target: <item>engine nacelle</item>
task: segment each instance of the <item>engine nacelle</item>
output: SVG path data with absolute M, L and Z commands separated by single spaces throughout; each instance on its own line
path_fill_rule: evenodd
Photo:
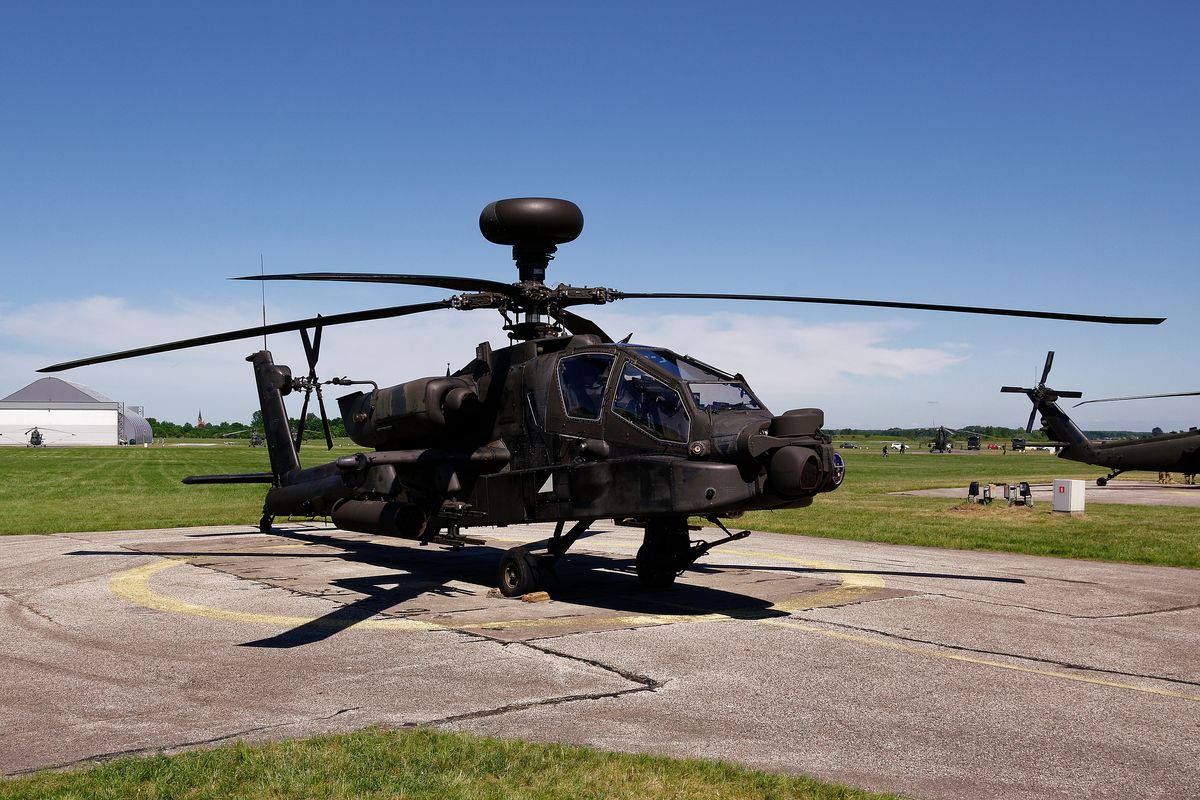
M 339 398 L 338 402 L 348 434 L 359 446 L 377 448 L 412 448 L 432 446 L 445 439 L 448 431 L 453 435 L 455 428 L 467 437 L 477 419 L 480 404 L 475 382 L 468 378 L 456 377 L 435 377 L 418 379 L 365 393 L 358 392 Z

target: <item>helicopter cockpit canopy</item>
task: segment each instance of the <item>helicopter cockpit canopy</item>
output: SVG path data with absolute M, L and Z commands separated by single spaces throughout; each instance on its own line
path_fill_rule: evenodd
M 685 384 L 697 409 L 704 411 L 720 411 L 724 410 L 753 411 L 766 410 L 742 380 L 689 357 L 680 355 L 666 349 L 632 345 L 629 349 Z

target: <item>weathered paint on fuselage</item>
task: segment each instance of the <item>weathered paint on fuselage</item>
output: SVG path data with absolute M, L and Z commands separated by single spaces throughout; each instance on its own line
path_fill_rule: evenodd
M 685 383 L 630 347 L 601 341 L 597 336 L 581 335 L 525 341 L 494 351 L 482 344 L 474 360 L 450 377 L 421 379 L 369 393 L 354 393 L 338 400 L 352 438 L 394 462 L 386 466 L 373 464 L 352 475 L 342 469 L 348 497 L 415 503 L 434 516 L 443 500 L 456 496 L 471 507 L 459 526 L 506 524 L 539 520 L 672 517 L 808 505 L 816 494 L 836 488 L 841 472 L 828 438 L 820 430 L 820 411 L 790 412 L 780 424 L 765 408 L 712 410 L 698 406 Z M 657 436 L 613 410 L 620 374 L 630 364 L 668 391 L 672 389 L 687 415 L 686 436 L 677 432 L 678 442 Z M 612 361 L 594 419 L 568 413 L 558 370 L 562 358 L 591 355 Z M 490 453 L 506 452 L 507 459 L 477 457 L 482 447 Z M 773 463 L 776 452 L 787 447 L 798 448 Z M 410 463 L 395 463 L 407 452 L 412 454 Z M 316 467 L 313 478 L 327 475 Z

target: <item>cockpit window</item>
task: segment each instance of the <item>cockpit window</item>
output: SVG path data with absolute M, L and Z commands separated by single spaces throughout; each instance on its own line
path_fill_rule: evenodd
M 729 381 L 734 377 L 689 358 L 667 350 L 636 345 L 629 348 L 640 356 L 648 360 L 668 373 L 678 377 L 685 381 Z
M 622 371 L 613 404 L 613 412 L 661 439 L 677 442 L 687 442 L 690 428 L 690 420 L 681 397 L 674 389 L 632 363 L 627 363 Z
M 559 378 L 566 414 L 572 417 L 596 420 L 600 417 L 606 385 L 614 359 L 612 355 L 600 354 L 583 354 L 563 358 L 559 363 Z
M 635 346 L 628 348 L 652 363 L 685 382 L 696 406 L 702 410 L 762 410 L 761 405 L 743 382 L 728 374 L 690 358 L 667 350 L 642 346 Z
M 761 406 L 744 384 L 737 382 L 710 383 L 690 382 L 688 386 L 695 404 L 700 409 L 717 411 L 726 410 L 760 410 Z

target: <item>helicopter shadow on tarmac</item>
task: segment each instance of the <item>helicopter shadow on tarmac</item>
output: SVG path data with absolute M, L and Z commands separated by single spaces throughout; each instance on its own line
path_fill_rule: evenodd
M 247 647 L 292 648 L 318 642 L 372 618 L 420 620 L 436 616 L 446 629 L 455 629 L 454 620 L 444 622 L 436 598 L 483 601 L 512 612 L 520 601 L 490 597 L 457 584 L 468 584 L 487 591 L 496 585 L 497 567 L 504 549 L 488 545 L 471 546 L 449 554 L 440 547 L 423 547 L 405 540 L 392 544 L 314 531 L 276 528 L 271 535 L 283 540 L 335 549 L 319 552 L 282 552 L 265 550 L 182 548 L 136 549 L 137 554 L 188 559 L 191 563 L 299 594 L 330 600 L 338 604 L 332 611 L 272 636 L 242 644 Z M 777 599 L 745 593 L 763 584 L 756 575 L 746 580 L 750 568 L 694 565 L 689 572 L 704 576 L 705 581 L 741 570 L 743 579 L 726 588 L 681 581 L 664 590 L 643 588 L 637 581 L 633 558 L 575 550 L 562 559 L 548 577 L 547 588 L 554 601 L 579 607 L 583 620 L 609 610 L 623 616 L 649 616 L 680 621 L 711 614 L 747 619 L 763 619 L 788 615 L 776 607 Z M 316 559 L 397 571 L 379 574 L 322 579 L 307 569 L 304 578 L 316 580 L 301 588 L 291 576 L 269 576 L 257 567 L 245 567 L 246 562 L 264 560 Z M 780 582 L 795 586 L 791 595 L 828 588 L 838 581 L 813 578 L 796 587 L 790 577 L 780 577 Z M 68 556 L 130 555 L 130 551 L 78 550 Z M 244 535 L 240 534 L 193 534 L 189 540 Z M 821 570 L 795 570 L 796 574 L 819 574 Z M 435 602 L 412 604 L 423 596 Z M 479 610 L 480 603 L 472 603 L 469 610 Z

